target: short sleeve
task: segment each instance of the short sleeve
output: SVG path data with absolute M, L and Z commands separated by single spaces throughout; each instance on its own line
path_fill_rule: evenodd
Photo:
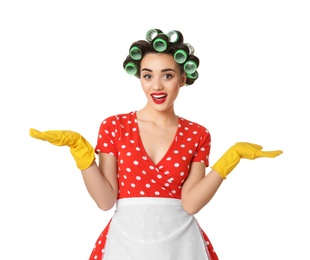
M 102 122 L 100 126 L 97 140 L 97 144 L 95 148 L 96 153 L 105 153 L 113 155 L 117 158 L 118 153 L 116 143 L 117 124 L 117 120 L 113 117 L 109 117 Z
M 209 158 L 211 143 L 211 136 L 209 132 L 206 128 L 202 127 L 203 131 L 202 131 L 195 155 L 192 161 L 193 162 L 200 162 L 205 164 L 207 168 L 209 165 Z

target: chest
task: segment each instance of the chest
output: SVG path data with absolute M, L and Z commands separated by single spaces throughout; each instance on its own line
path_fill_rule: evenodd
M 157 127 L 153 125 L 140 123 L 139 126 L 139 136 L 136 138 L 140 139 L 140 144 L 150 159 L 156 164 L 167 154 L 170 148 L 175 140 L 177 133 L 177 126 Z

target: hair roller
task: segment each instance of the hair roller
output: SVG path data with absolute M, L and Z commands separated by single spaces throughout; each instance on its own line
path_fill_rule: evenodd
M 145 45 L 149 43 L 148 42 L 143 40 L 140 40 L 135 42 L 130 46 L 129 53 L 130 57 L 134 60 L 141 60 L 145 52 Z
M 164 33 L 159 29 L 151 29 L 147 31 L 146 36 L 146 40 L 150 42 L 154 40 L 154 38 L 160 33 Z
M 190 79 L 196 80 L 199 76 L 197 69 L 194 73 L 190 74 L 186 73 L 187 78 Z
M 153 39 L 152 44 L 154 49 L 158 52 L 164 52 L 168 47 L 169 40 L 167 35 L 163 33 L 160 33 Z
M 132 58 L 128 55 L 126 59 L 123 64 L 123 67 L 128 74 L 131 75 L 137 76 L 138 74 L 138 66 L 134 60 L 132 60 Z
M 191 75 L 192 74 L 196 71 L 199 65 L 199 60 L 196 56 L 192 55 L 190 55 L 189 54 L 188 59 L 184 64 L 184 70 L 186 73 Z
M 179 44 L 175 46 L 175 50 L 173 54 L 174 54 L 174 60 L 179 64 L 183 64 L 186 60 L 187 62 L 188 56 L 193 54 L 194 50 L 193 46 L 189 44 Z
M 181 32 L 177 30 L 173 30 L 167 33 L 167 34 L 169 41 L 170 42 L 174 44 L 175 44 L 183 43 L 183 36 Z

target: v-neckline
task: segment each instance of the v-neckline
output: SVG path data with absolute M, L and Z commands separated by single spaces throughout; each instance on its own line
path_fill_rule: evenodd
M 176 130 L 173 138 L 167 150 L 164 154 L 162 158 L 156 163 L 154 162 L 147 152 L 145 148 L 140 134 L 140 130 L 138 122 L 137 113 L 137 111 L 134 112 L 134 117 L 136 125 L 137 133 L 138 137 L 137 138 L 139 142 L 141 150 L 142 150 L 147 158 L 147 160 L 151 162 L 155 167 L 159 166 L 161 162 L 165 159 L 174 145 L 175 142 L 180 128 L 179 126 L 181 122 L 180 117 L 178 117 L 177 129 Z

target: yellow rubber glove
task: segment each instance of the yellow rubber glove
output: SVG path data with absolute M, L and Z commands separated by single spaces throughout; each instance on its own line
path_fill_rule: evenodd
M 54 130 L 41 132 L 35 129 L 31 128 L 29 134 L 33 137 L 40 140 L 47 141 L 55 145 L 60 146 L 65 146 L 65 145 L 70 147 L 70 151 L 72 155 L 76 162 L 78 168 L 81 170 L 87 169 L 91 165 L 95 158 L 95 153 L 93 148 L 85 138 L 78 133 L 72 131 L 66 130 Z
M 259 145 L 245 142 L 238 142 L 227 150 L 223 155 L 211 168 L 217 171 L 223 179 L 226 179 L 226 176 L 236 167 L 239 162 L 241 158 L 251 159 L 252 160 L 260 157 L 264 157 L 273 158 L 283 153 L 284 152 L 280 150 L 268 151 L 262 151 L 263 147 Z

